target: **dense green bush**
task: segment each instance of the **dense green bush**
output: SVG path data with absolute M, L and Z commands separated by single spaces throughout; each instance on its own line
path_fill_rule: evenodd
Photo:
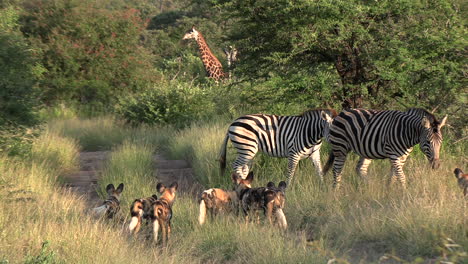
M 33 52 L 19 29 L 18 23 L 19 15 L 18 11 L 12 7 L 0 9 L 0 113 L 0 127 L 10 123 L 29 124 L 34 123 L 36 118 L 34 114 L 35 107 L 38 105 L 36 84 L 45 69 L 33 58 Z
M 208 86 L 207 87 L 193 86 L 184 83 L 170 82 L 166 85 L 158 85 L 139 94 L 122 99 L 117 109 L 117 113 L 130 123 L 133 124 L 143 123 L 150 124 L 174 124 L 181 127 L 187 125 L 194 120 L 198 120 L 215 114 L 215 106 L 213 102 L 213 88 Z
M 138 10 L 131 8 L 124 8 L 116 10 L 107 9 L 104 4 L 100 5 L 94 1 L 67 0 L 61 1 L 34 0 L 25 2 L 25 12 L 22 18 L 22 30 L 34 46 L 42 50 L 41 60 L 48 71 L 42 84 L 43 100 L 50 104 L 60 101 L 73 101 L 83 103 L 103 102 L 109 104 L 119 94 L 140 90 L 146 87 L 155 77 L 151 62 L 151 54 L 142 47 L 140 38 L 146 27 L 146 22 L 141 18 Z

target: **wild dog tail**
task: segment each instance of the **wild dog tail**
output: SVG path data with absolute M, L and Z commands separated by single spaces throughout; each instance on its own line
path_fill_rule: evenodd
M 227 142 L 229 137 L 227 132 L 226 135 L 223 141 L 219 156 L 220 168 L 220 172 L 221 176 L 224 175 L 225 170 L 226 166 L 226 150 Z
M 135 229 L 138 224 L 139 221 L 138 218 L 139 217 L 133 216 L 131 219 L 129 226 L 129 230 L 131 234 L 132 233 L 134 229 Z
M 286 228 L 287 230 L 287 221 L 283 211 L 281 208 L 278 208 L 275 212 L 276 217 L 281 228 L 285 230 Z
M 205 202 L 202 198 L 200 202 L 199 216 L 198 221 L 199 219 L 199 224 L 202 225 L 204 224 L 206 217 L 206 212 L 207 210 Z
M 335 156 L 332 150 L 330 150 L 329 157 L 323 169 L 323 175 L 326 175 L 328 171 L 329 171 L 333 164 L 335 159 Z
M 129 226 L 129 230 L 131 234 L 136 227 L 137 227 L 140 220 L 144 213 L 142 201 L 139 199 L 138 199 L 134 201 L 130 209 L 130 213 L 132 217 Z

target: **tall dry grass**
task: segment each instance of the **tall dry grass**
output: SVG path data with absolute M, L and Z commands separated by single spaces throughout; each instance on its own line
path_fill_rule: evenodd
M 344 169 L 343 188 L 338 191 L 331 190 L 331 175 L 326 176 L 325 184 L 320 183 L 309 160 L 301 161 L 292 186 L 288 187 L 285 213 L 289 224 L 289 233 L 304 233 L 306 238 L 322 245 L 324 250 L 329 250 L 352 261 L 376 261 L 386 253 L 411 261 L 419 258 L 432 259 L 448 254 L 460 259 L 468 247 L 468 222 L 467 203 L 456 183 L 453 173 L 453 169 L 466 163 L 466 159 L 462 153 L 450 152 L 451 155 L 442 156 L 443 163 L 440 169 L 432 170 L 418 149 L 409 159 L 404 169 L 408 179 L 408 190 L 401 190 L 397 184 L 389 187 L 390 164 L 388 160 L 374 161 L 369 170 L 369 182 L 364 184 L 354 171 L 358 157 L 351 154 Z M 222 140 L 229 122 L 218 121 L 204 124 L 197 124 L 179 132 L 172 139 L 169 150 L 174 157 L 190 159 L 199 179 L 208 187 L 231 187 L 230 178 L 227 174 L 220 177 L 217 159 Z M 277 182 L 285 179 L 287 164 L 286 159 L 272 158 L 258 153 L 251 168 L 256 174 L 255 186 L 263 186 L 270 180 Z M 449 239 L 461 247 L 454 254 L 445 245 Z M 236 154 L 229 142 L 228 155 L 228 165 L 234 160 Z M 322 151 L 322 161 L 326 159 L 327 154 Z
M 388 187 L 387 182 L 390 169 L 388 161 L 377 161 L 370 167 L 368 183 L 362 183 L 353 170 L 358 158 L 352 154 L 345 167 L 342 190 L 336 192 L 330 188 L 331 180 L 327 175 L 325 185 L 319 182 L 310 161 L 301 161 L 293 185 L 288 188 L 285 212 L 289 226 L 285 233 L 264 224 L 248 223 L 233 215 L 218 218 L 201 227 L 197 224 L 198 202 L 196 198 L 179 193 L 174 204 L 173 231 L 168 248 L 162 248 L 145 239 L 150 233 L 150 227 L 144 225 L 141 234 L 134 239 L 127 236 L 125 222 L 111 222 L 94 219 L 82 198 L 72 193 L 66 193 L 57 188 L 56 180 L 60 175 L 77 167 L 76 159 L 79 149 L 94 149 L 93 141 L 103 149 L 113 149 L 100 181 L 101 189 L 109 182 L 127 184 L 122 196 L 121 218 L 128 218 L 128 205 L 136 198 L 153 194 L 156 180 L 153 176 L 152 154 L 163 151 L 174 158 L 185 158 L 191 162 L 200 181 L 208 187 L 231 187 L 229 175 L 219 176 L 218 153 L 228 122 L 221 120 L 195 125 L 177 132 L 169 128 L 129 128 L 111 118 L 75 119 L 66 121 L 54 120 L 34 146 L 29 160 L 15 160 L 0 156 L 0 261 L 36 263 L 40 260 L 49 263 L 184 263 L 324 263 L 334 258 L 337 263 L 378 263 L 381 257 L 411 262 L 424 261 L 451 261 L 455 263 L 466 261 L 466 247 L 468 249 L 466 204 L 452 174 L 453 167 L 464 165 L 465 157 L 461 155 L 443 156 L 444 162 L 439 170 L 433 172 L 418 152 L 411 156 L 405 168 L 409 188 L 404 191 L 395 186 Z M 255 186 L 265 185 L 270 180 L 277 182 L 284 179 L 287 165 L 286 160 L 259 155 L 254 159 Z M 235 150 L 228 148 L 228 165 L 235 159 Z M 46 240 L 49 246 L 41 251 L 41 246 Z

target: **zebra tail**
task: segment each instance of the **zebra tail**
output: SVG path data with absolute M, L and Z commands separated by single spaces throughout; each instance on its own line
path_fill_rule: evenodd
M 332 150 L 330 150 L 329 157 L 323 169 L 323 175 L 326 175 L 329 170 L 332 166 L 334 162 L 335 158 L 335 156 Z
M 226 133 L 226 135 L 222 144 L 222 145 L 219 157 L 220 166 L 220 170 L 221 176 L 224 175 L 226 166 L 226 153 L 227 147 L 226 149 L 228 138 L 228 133 Z

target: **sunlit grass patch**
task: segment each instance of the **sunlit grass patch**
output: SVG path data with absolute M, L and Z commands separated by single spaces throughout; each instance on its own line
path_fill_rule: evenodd
M 90 119 L 82 119 L 76 118 L 64 120 L 52 120 L 48 125 L 49 129 L 56 132 L 65 137 L 73 138 L 79 142 L 81 149 L 86 151 L 107 150 L 114 146 L 123 142 L 128 134 L 128 128 L 124 127 L 122 122 L 118 121 L 111 117 L 107 116 L 103 117 L 99 117 Z
M 99 178 L 100 193 L 103 198 L 107 197 L 106 186 L 111 183 L 116 186 L 121 183 L 125 185 L 124 190 L 121 196 L 121 205 L 123 209 L 123 213 L 127 216 L 130 205 L 134 199 L 147 197 L 156 194 L 156 181 L 154 169 L 153 158 L 154 149 L 151 145 L 143 143 L 138 144 L 126 141 L 119 146 L 114 148 Z

